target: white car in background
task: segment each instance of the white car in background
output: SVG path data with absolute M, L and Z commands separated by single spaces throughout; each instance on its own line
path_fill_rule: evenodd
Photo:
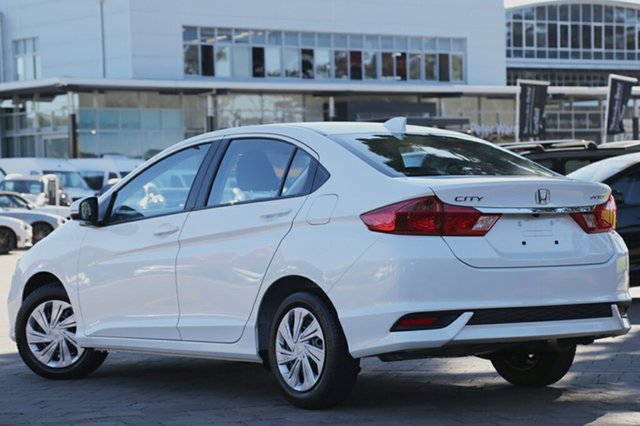
M 67 208 L 71 203 L 71 198 L 64 188 L 61 184 L 59 178 L 55 175 L 28 176 L 17 174 L 9 174 L 0 183 L 0 191 L 5 191 L 17 193 L 34 205 L 41 207 L 48 206 L 63 207 Z
M 498 373 L 516 386 L 545 386 L 560 380 L 571 368 L 577 345 L 627 333 L 631 327 L 626 311 L 631 302 L 628 285 L 628 250 L 615 230 L 615 204 L 607 185 L 570 180 L 487 142 L 459 133 L 407 125 L 401 117 L 385 123 L 303 123 L 226 129 L 189 139 L 164 151 L 98 198 L 92 196 L 72 206 L 72 220 L 26 253 L 18 263 L 9 294 L 10 332 L 26 365 L 41 376 L 54 379 L 76 378 L 91 373 L 104 361 L 108 351 L 125 350 L 265 363 L 269 366 L 288 401 L 300 407 L 319 408 L 341 403 L 355 384 L 361 358 L 376 357 L 389 361 L 437 356 L 479 356 L 490 360 Z
M 70 219 L 70 206 L 41 205 L 39 206 L 33 203 L 29 200 L 16 192 L 8 191 L 0 191 L 0 208 L 23 209 L 38 213 L 44 213 L 67 219 Z
M 18 248 L 18 249 L 29 248 L 32 246 L 32 228 L 29 224 L 22 220 L 5 216 L 0 216 L 0 254 L 6 254 L 12 250 Z
M 55 158 L 26 158 L 0 158 L 0 166 L 9 174 L 19 174 L 27 176 L 39 176 L 51 174 L 56 175 L 70 197 L 70 201 L 74 201 L 89 196 L 95 195 L 96 191 L 90 189 L 83 178 L 82 178 L 68 160 Z

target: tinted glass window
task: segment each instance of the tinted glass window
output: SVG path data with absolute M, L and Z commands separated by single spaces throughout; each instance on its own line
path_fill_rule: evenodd
M 293 145 L 273 140 L 244 139 L 231 142 L 226 152 L 215 179 L 207 204 L 209 206 L 215 206 L 233 204 L 240 202 L 255 201 L 275 198 L 279 195 L 286 170 L 295 149 Z
M 625 205 L 640 205 L 640 173 L 636 172 L 627 173 L 614 179 L 607 183 L 611 188 L 613 193 L 621 194 Z
M 11 195 L 3 194 L 5 195 L 0 195 L 0 207 L 13 208 L 28 208 L 28 203 L 21 198 Z
M 67 171 L 51 170 L 43 170 L 43 174 L 53 174 L 57 176 L 60 180 L 63 186 L 66 187 L 78 188 L 89 189 L 86 183 L 82 177 L 76 172 Z
M 282 196 L 293 196 L 302 195 L 308 193 L 313 179 L 313 159 L 306 153 L 298 148 L 288 171 L 284 186 L 282 192 Z
M 103 185 L 104 173 L 100 171 L 80 171 L 79 174 L 83 177 L 85 181 L 91 189 L 95 190 L 99 190 Z
M 377 169 L 392 176 L 485 175 L 525 175 L 554 176 L 551 172 L 530 161 L 514 155 L 507 151 L 477 140 L 435 135 L 405 135 L 402 140 L 390 135 L 356 134 L 352 135 L 333 136 L 333 138 L 346 148 Z
M 119 222 L 134 219 L 145 218 L 182 211 L 185 205 L 192 184 L 196 174 L 206 154 L 210 144 L 206 144 L 186 149 L 163 159 L 150 167 L 138 175 L 118 191 L 112 210 L 110 222 Z
M 0 183 L 0 189 L 3 190 L 16 192 L 20 193 L 24 193 L 37 194 L 44 192 L 44 188 L 42 182 L 38 181 L 24 180 L 6 180 L 1 182 Z

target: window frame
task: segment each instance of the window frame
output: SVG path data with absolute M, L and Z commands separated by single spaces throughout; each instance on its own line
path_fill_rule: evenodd
M 309 146 L 295 139 L 281 135 L 276 136 L 268 134 L 251 133 L 253 134 L 231 135 L 224 137 L 216 153 L 209 165 L 207 173 L 204 177 L 198 192 L 198 196 L 192 209 L 194 211 L 221 208 L 225 208 L 240 205 L 252 204 L 301 197 L 305 197 L 315 192 L 321 186 L 316 186 L 316 181 L 319 169 L 324 169 L 330 178 L 331 174 L 320 162 L 319 155 Z M 310 172 L 312 174 L 311 183 L 308 187 L 305 193 L 294 195 L 279 195 L 275 197 L 253 200 L 241 201 L 233 204 L 211 205 L 207 205 L 215 180 L 218 176 L 219 169 L 231 143 L 237 141 L 247 139 L 258 139 L 271 140 L 292 145 L 294 149 L 285 170 L 281 184 L 280 193 L 281 193 L 292 163 L 295 157 L 297 150 L 301 150 L 311 157 L 313 161 Z
M 99 212 L 103 212 L 99 218 L 98 224 L 105 227 L 112 226 L 173 215 L 185 213 L 194 209 L 195 202 L 197 195 L 201 189 L 203 179 L 210 164 L 212 159 L 220 148 L 221 140 L 209 140 L 199 141 L 167 154 L 153 162 L 149 164 L 134 175 L 130 174 L 124 179 L 122 185 L 119 186 L 105 198 L 100 197 L 99 202 Z M 170 157 L 195 147 L 201 146 L 209 144 L 209 146 L 202 161 L 189 190 L 183 210 L 173 211 L 157 215 L 146 217 L 133 218 L 126 220 L 122 220 L 115 222 L 112 221 L 112 213 L 118 194 L 128 185 L 140 175 L 159 163 Z

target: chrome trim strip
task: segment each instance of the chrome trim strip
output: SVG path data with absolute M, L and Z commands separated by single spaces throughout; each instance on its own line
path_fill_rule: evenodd
M 475 207 L 479 212 L 490 214 L 562 214 L 581 213 L 590 212 L 594 210 L 596 206 L 581 206 L 579 207 L 553 207 L 543 208 L 539 207 L 525 208 L 505 208 L 483 207 Z

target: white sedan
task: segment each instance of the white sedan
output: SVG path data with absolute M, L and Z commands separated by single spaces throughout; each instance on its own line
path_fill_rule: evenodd
M 5 216 L 0 216 L 0 254 L 5 254 L 14 249 L 29 248 L 32 246 L 32 227 L 26 222 L 22 220 Z
M 111 349 L 259 362 L 269 366 L 289 402 L 307 408 L 327 407 L 343 401 L 355 383 L 361 358 L 377 356 L 386 361 L 438 356 L 479 356 L 490 360 L 500 375 L 517 386 L 545 386 L 560 380 L 572 366 L 576 345 L 629 332 L 628 251 L 615 230 L 616 207 L 606 184 L 572 181 L 487 142 L 458 133 L 407 125 L 402 118 L 384 123 L 305 123 L 227 129 L 192 138 L 164 151 L 102 195 L 73 204 L 72 221 L 24 254 L 17 267 L 8 298 L 12 336 L 26 365 L 39 375 L 56 380 L 79 377 L 96 370 Z

